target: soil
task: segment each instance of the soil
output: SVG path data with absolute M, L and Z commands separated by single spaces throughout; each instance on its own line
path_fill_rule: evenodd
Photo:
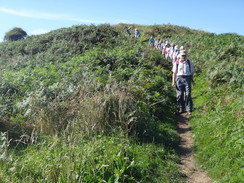
M 201 170 L 200 166 L 197 163 L 194 158 L 193 140 L 192 136 L 191 129 L 189 122 L 189 115 L 185 113 L 181 114 L 179 114 L 178 119 L 178 121 L 177 130 L 181 139 L 180 146 L 179 144 L 178 152 L 180 156 L 181 162 L 181 166 L 182 172 L 186 175 L 187 179 L 187 183 L 209 183 L 213 182 L 211 180 L 205 171 Z

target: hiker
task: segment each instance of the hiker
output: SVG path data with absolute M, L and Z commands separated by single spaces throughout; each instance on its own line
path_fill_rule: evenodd
M 180 49 L 179 49 L 178 45 L 176 45 L 174 51 L 173 55 L 172 64 L 174 64 L 176 60 L 179 60 L 181 58 L 177 59 L 177 57 L 180 53 Z
M 149 40 L 149 46 L 152 47 L 154 46 L 154 38 L 152 36 Z
M 163 40 L 161 46 L 163 51 L 164 47 L 165 49 L 166 44 L 166 40 Z
M 184 113 L 182 112 L 187 111 L 189 115 L 191 114 L 193 106 L 193 104 L 191 96 L 191 84 L 195 85 L 193 78 L 194 68 L 192 62 L 188 59 L 187 58 L 187 52 L 184 50 L 183 49 L 180 53 L 180 60 L 178 60 L 174 63 L 172 71 L 173 72 L 172 81 L 172 86 L 176 88 L 177 96 L 177 103 L 179 111 L 179 113 Z M 184 96 L 185 93 L 185 98 Z
M 160 38 L 159 38 L 155 41 L 154 45 L 157 50 L 157 45 L 159 44 L 160 40 Z
M 161 43 L 162 45 L 161 39 L 158 39 L 158 43 L 157 44 L 156 49 L 160 51 L 162 50 Z
M 167 39 L 166 41 L 165 39 L 162 44 L 162 54 L 165 58 L 166 47 L 168 43 Z
M 131 34 L 130 29 L 132 28 L 130 27 L 126 27 L 126 32 L 130 37 Z
M 165 48 L 164 51 L 165 59 L 166 59 L 170 62 L 171 62 L 170 59 L 170 53 L 171 47 L 169 43 L 167 43 Z
M 138 29 L 136 27 L 134 34 L 135 32 L 135 38 L 139 38 L 140 37 L 140 33 Z
M 176 58 L 176 60 L 180 60 L 180 56 L 181 58 L 180 53 L 181 51 L 185 50 L 184 47 L 185 46 L 181 46 L 178 54 Z
M 169 58 L 170 56 L 170 63 L 173 64 L 173 56 L 175 49 L 175 45 L 176 44 L 172 43 L 170 49 Z

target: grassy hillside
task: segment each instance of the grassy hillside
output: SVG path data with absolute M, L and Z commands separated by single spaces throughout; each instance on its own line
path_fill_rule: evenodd
M 243 105 L 244 99 L 243 95 L 244 67 L 244 37 L 234 34 L 225 34 L 217 35 L 213 34 L 193 35 L 176 35 L 171 39 L 187 46 L 191 57 L 197 69 L 196 85 L 193 90 L 193 94 L 195 105 L 195 111 L 191 119 L 192 124 L 195 137 L 195 145 L 198 159 L 204 168 L 208 170 L 210 176 L 218 182 L 235 183 L 243 181 L 244 173 L 244 140 L 243 136 L 244 132 L 244 110 Z
M 195 135 L 197 158 L 204 168 L 208 170 L 212 178 L 219 182 L 240 182 L 243 176 L 243 147 L 244 143 L 243 136 L 244 129 L 243 118 L 243 52 L 244 40 L 243 36 L 232 34 L 217 35 L 172 25 L 156 25 L 152 26 L 130 25 L 132 29 L 137 28 L 141 31 L 142 35 L 140 39 L 129 38 L 124 31 L 125 24 L 112 26 L 106 25 L 77 26 L 56 30 L 46 34 L 28 37 L 24 40 L 0 44 L 1 81 L 0 86 L 0 129 L 1 133 L 0 146 L 1 155 L 0 160 L 0 182 L 178 182 L 184 182 L 184 175 L 179 171 L 179 159 L 174 151 L 180 141 L 175 129 L 176 118 L 175 93 L 171 86 L 171 77 L 170 66 L 158 51 L 148 47 L 148 38 L 152 35 L 186 47 L 189 52 L 189 57 L 194 63 L 196 70 L 196 86 L 193 90 L 195 109 L 191 121 Z
M 1 80 L 0 94 L 1 108 L 1 131 L 6 133 L 1 133 L 1 150 L 2 154 L 0 162 L 1 169 L 0 178 L 1 182 L 182 182 L 183 178 L 177 164 L 179 160 L 174 150 L 178 143 L 179 139 L 174 129 L 175 117 L 174 93 L 170 87 L 170 77 L 169 67 L 158 52 L 145 46 L 146 38 L 135 40 L 128 37 L 118 29 L 109 25 L 102 25 L 98 26 L 79 26 L 53 31 L 47 34 L 29 37 L 24 40 L 0 44 Z M 10 143 L 7 139 L 12 139 Z

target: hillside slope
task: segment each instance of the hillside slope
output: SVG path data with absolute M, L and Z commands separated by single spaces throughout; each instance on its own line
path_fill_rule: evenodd
M 1 105 L 0 116 L 0 131 L 9 133 L 1 133 L 1 138 L 0 181 L 5 182 L 82 182 L 184 182 L 184 176 L 178 168 L 179 159 L 175 153 L 175 149 L 180 141 L 175 129 L 175 92 L 171 86 L 171 77 L 170 66 L 158 51 L 148 48 L 148 38 L 152 35 L 186 47 L 196 69 L 196 86 L 193 90 L 195 109 L 190 121 L 195 135 L 196 149 L 198 160 L 209 173 L 214 180 L 221 182 L 240 182 L 243 176 L 243 134 L 244 130 L 243 117 L 243 66 L 244 40 L 243 36 L 232 34 L 217 35 L 172 25 L 156 25 L 152 26 L 128 25 L 141 30 L 142 36 L 139 40 L 127 37 L 124 30 L 125 23 L 120 25 L 78 26 L 56 30 L 49 33 L 37 36 L 32 36 L 20 41 L 0 44 L 1 81 L 0 90 L 0 99 Z M 11 144 L 7 139 L 12 139 Z
M 244 141 L 243 137 L 244 131 L 243 86 L 244 66 L 244 37 L 234 34 L 225 34 L 217 35 L 213 34 L 193 35 L 176 35 L 170 38 L 174 41 L 186 45 L 189 51 L 189 56 L 196 66 L 196 81 L 197 85 L 193 88 L 193 94 L 195 105 L 195 111 L 190 120 L 192 125 L 195 138 L 195 145 L 198 159 L 202 166 L 207 169 L 211 177 L 219 182 L 243 182 L 242 177 L 244 177 L 244 171 L 243 167 L 244 163 Z
M 97 26 L 77 26 L 53 31 L 47 34 L 29 37 L 20 41 L 0 44 L 1 82 L 0 88 L 1 114 L 1 132 L 9 132 L 1 134 L 1 162 L 0 181 L 5 182 L 157 182 L 183 182 L 184 178 L 177 164 L 179 160 L 174 150 L 180 140 L 174 128 L 175 124 L 175 114 L 174 95 L 170 86 L 169 78 L 171 77 L 168 64 L 162 60 L 160 53 L 145 46 L 146 39 L 135 40 L 127 37 L 117 29 L 109 25 L 101 25 Z M 10 144 L 8 139 L 12 139 Z

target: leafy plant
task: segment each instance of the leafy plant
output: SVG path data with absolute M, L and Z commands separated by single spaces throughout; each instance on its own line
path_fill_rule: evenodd
M 24 38 L 28 35 L 27 34 L 23 29 L 17 27 L 15 28 L 14 28 L 5 34 L 4 39 L 6 41 L 16 41 Z

